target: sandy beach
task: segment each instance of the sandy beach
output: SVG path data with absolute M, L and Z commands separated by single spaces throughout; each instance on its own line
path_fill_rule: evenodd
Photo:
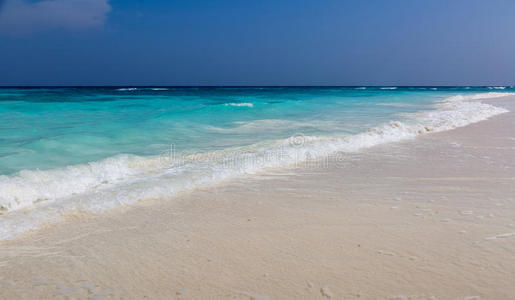
M 381 145 L 358 152 L 341 154 L 327 161 L 278 170 L 183 194 L 173 199 L 158 199 L 101 214 L 71 214 L 65 222 L 47 227 L 12 240 L 0 242 L 0 299 L 360 299 L 515 299 L 515 96 L 484 101 L 511 110 L 488 120 L 450 131 L 424 135 L 412 140 Z

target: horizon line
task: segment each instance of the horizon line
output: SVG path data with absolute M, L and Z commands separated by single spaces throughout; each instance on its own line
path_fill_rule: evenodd
M 484 88 L 493 87 L 515 87 L 515 84 L 509 85 L 441 85 L 129 85 L 131 84 L 125 85 L 0 85 L 0 88 L 323 88 L 321 87 L 329 88 L 357 88 L 361 87 L 378 88 L 385 87 L 408 88 L 422 88 L 433 87 L 437 88 L 439 87 L 443 88 L 462 87 L 479 88 L 486 87 Z

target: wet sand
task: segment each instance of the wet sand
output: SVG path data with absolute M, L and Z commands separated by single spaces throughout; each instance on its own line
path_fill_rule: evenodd
M 263 299 L 515 299 L 515 112 L 515 96 L 487 101 L 512 111 L 488 120 L 450 131 L 425 135 L 414 140 L 378 146 L 358 153 L 342 154 L 326 162 L 315 162 L 184 194 L 177 198 L 151 201 L 99 215 L 73 214 L 64 223 L 47 227 L 14 240 L 0 242 L 0 299 L 11 299 Z

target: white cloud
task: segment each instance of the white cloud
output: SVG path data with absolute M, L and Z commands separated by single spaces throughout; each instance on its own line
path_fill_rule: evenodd
M 0 33 L 9 34 L 26 34 L 55 29 L 85 29 L 102 27 L 105 22 L 107 14 L 111 8 L 107 0 L 47 0 L 36 2 L 28 2 L 24 0 L 4 0 L 3 4 L 0 8 Z

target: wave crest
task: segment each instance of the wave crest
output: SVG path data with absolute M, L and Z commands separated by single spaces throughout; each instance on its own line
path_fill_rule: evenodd
M 255 105 L 252 103 L 226 103 L 223 105 L 227 106 L 242 107 L 249 107 L 251 108 Z

